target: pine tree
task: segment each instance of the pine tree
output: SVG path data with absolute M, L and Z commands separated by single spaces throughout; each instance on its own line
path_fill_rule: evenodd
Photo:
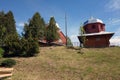
M 10 10 L 9 12 L 5 14 L 3 10 L 1 13 L 0 11 L 0 46 L 2 46 L 2 47 L 5 51 L 4 56 L 8 56 L 6 57 L 11 56 L 33 56 L 37 53 L 39 52 L 39 47 L 38 40 L 34 39 L 37 38 L 41 37 L 40 36 L 40 30 L 38 29 L 41 29 L 41 25 L 43 28 L 44 24 L 45 26 L 43 18 L 40 18 L 39 14 L 37 12 L 36 15 L 34 15 L 32 19 L 31 19 L 29 24 L 25 24 L 24 29 L 24 37 L 19 37 L 16 30 L 15 22 L 13 13 Z M 41 33 L 42 34 L 44 31 Z M 4 43 L 4 47 L 3 45 Z M 38 21 L 40 22 L 37 22 Z
M 7 32 L 7 34 L 16 34 L 17 35 L 16 25 L 15 24 L 14 16 L 12 12 L 13 11 L 9 11 L 6 15 L 5 13 L 5 18 L 6 22 L 5 20 L 5 25 Z
M 5 24 L 6 18 L 5 20 L 5 15 L 4 11 L 1 11 L 0 14 L 0 26 L 4 26 L 5 28 Z
M 29 29 L 31 32 L 33 38 L 38 39 L 43 39 L 44 37 L 44 33 L 45 23 L 43 19 L 43 17 L 42 19 L 40 15 L 37 11 L 33 16 L 29 23 L 29 28 L 31 29 Z
M 6 54 L 7 51 L 9 53 L 7 54 L 12 53 L 16 51 L 16 47 L 18 43 L 17 41 L 19 40 L 16 28 L 15 23 L 14 16 L 12 12 L 13 11 L 10 11 L 5 14 L 3 10 L 1 13 L 0 11 L 0 36 L 1 44 L 0 44 L 4 49 Z
M 31 30 L 27 23 L 24 24 L 24 29 L 23 36 L 27 39 L 30 37 L 32 37 Z
M 3 46 L 5 38 L 6 28 L 4 26 L 0 25 L 0 46 Z
M 16 29 L 14 17 L 12 12 L 10 10 L 9 12 L 5 14 L 4 11 L 1 11 L 0 14 L 0 26 L 1 30 L 0 31 L 1 32 L 0 35 L 1 39 L 2 37 L 1 41 L 2 39 L 2 44 L 6 45 L 5 44 L 4 42 L 5 40 L 9 35 L 13 35 L 13 34 L 17 36 L 15 37 L 18 37 Z
M 59 39 L 59 35 L 57 31 L 58 31 L 58 29 L 56 25 L 56 21 L 55 21 L 54 17 L 51 17 L 48 25 L 46 29 L 46 39 L 48 43 L 50 43 L 54 41 Z
M 45 35 L 45 27 L 46 25 L 44 19 L 42 17 L 41 22 L 41 26 L 42 26 L 40 31 L 41 37 L 40 39 L 44 39 Z
M 4 14 L 4 11 L 0 11 L 0 16 L 4 16 L 5 12 Z
M 23 43 L 25 44 L 21 46 L 23 46 L 22 49 L 22 55 L 25 56 L 33 56 L 37 53 L 39 52 L 39 48 L 38 39 L 42 40 L 43 39 L 45 34 L 44 35 L 45 31 L 44 33 L 45 29 L 45 24 L 44 20 L 40 15 L 38 12 L 36 12 L 31 19 L 30 19 L 28 24 L 26 23 L 25 22 L 24 29 L 24 34 L 23 32 L 24 39 L 22 39 L 22 43 Z

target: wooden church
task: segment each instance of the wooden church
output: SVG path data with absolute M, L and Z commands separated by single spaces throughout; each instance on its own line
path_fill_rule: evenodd
M 114 34 L 113 32 L 106 32 L 105 29 L 105 25 L 102 20 L 91 17 L 91 18 L 84 22 L 83 27 L 85 33 L 82 34 L 84 35 L 78 36 L 78 38 L 80 42 L 81 45 L 82 43 L 84 47 L 109 47 L 110 43 L 109 41 L 110 39 Z M 85 38 L 84 43 L 84 45 L 82 39 L 84 37 Z

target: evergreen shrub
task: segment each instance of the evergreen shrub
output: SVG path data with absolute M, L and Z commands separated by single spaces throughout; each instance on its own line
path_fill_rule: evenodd
M 2 61 L 1 64 L 2 67 L 13 67 L 16 63 L 16 61 L 12 59 L 6 59 Z

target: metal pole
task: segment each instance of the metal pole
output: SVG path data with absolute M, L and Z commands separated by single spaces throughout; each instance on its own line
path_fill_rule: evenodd
M 67 21 L 66 12 L 65 15 L 65 27 L 66 39 L 66 47 L 67 45 Z

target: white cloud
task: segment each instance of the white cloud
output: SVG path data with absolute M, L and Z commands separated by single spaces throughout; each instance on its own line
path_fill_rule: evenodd
M 110 40 L 110 45 L 119 46 L 120 46 L 120 19 L 115 18 L 113 19 L 108 20 L 107 25 L 107 26 L 113 30 L 111 31 L 116 33 L 114 35 Z
M 23 30 L 23 27 L 16 27 L 18 33 L 21 34 Z
M 116 36 L 111 39 L 110 40 L 110 45 L 120 46 L 120 36 Z
M 77 36 L 79 35 L 71 35 L 70 38 L 72 42 L 79 42 L 78 37 Z
M 116 10 L 120 10 L 120 0 L 109 0 L 108 4 L 106 5 L 108 9 L 109 8 L 111 10 L 115 11 Z
M 16 26 L 20 26 L 23 27 L 24 26 L 24 22 L 20 22 L 16 24 L 18 25 Z
M 21 34 L 23 30 L 24 24 L 24 22 L 23 22 L 16 23 L 17 27 L 16 28 L 18 33 Z
M 106 24 L 106 29 L 108 29 L 110 31 L 115 32 L 115 36 L 118 35 L 120 35 L 120 18 L 111 18 L 105 22 Z
M 79 35 L 71 35 L 70 37 L 71 41 L 73 44 L 73 46 L 79 46 L 80 44 L 80 43 L 77 36 Z
M 108 25 L 120 25 L 120 18 L 110 18 L 107 22 Z
M 111 18 L 107 21 L 106 22 L 106 27 L 110 29 L 111 31 L 115 32 L 115 36 L 118 35 L 116 36 L 120 35 L 120 18 Z
M 120 37 L 120 26 L 115 33 L 118 37 L 119 34 Z

